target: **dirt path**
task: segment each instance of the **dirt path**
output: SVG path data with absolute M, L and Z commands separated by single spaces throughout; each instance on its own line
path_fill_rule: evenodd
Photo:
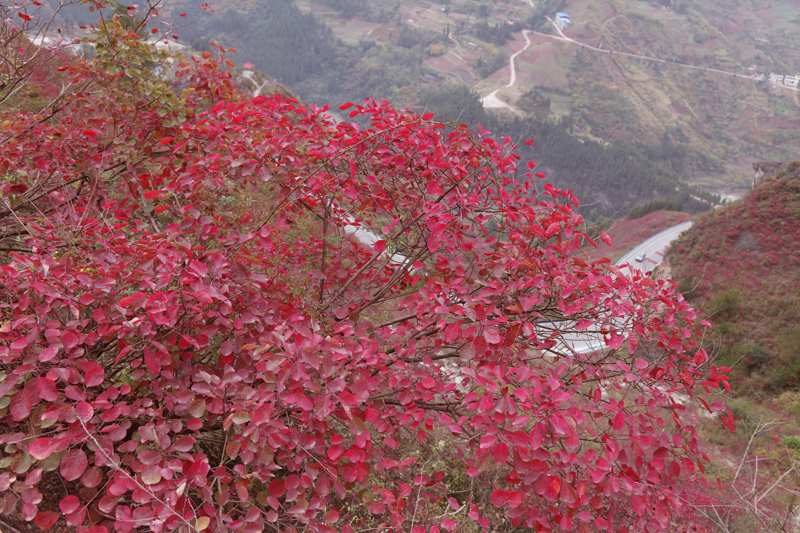
M 497 97 L 497 93 L 504 87 L 501 87 L 493 91 L 480 99 L 482 104 L 485 109 L 498 108 L 506 108 L 516 113 L 520 113 L 507 103 Z M 528 34 L 531 32 L 525 29 L 522 33 L 526 43 L 524 47 L 512 54 L 509 60 L 510 64 L 510 77 L 509 82 L 504 88 L 512 88 L 516 83 L 516 73 L 515 60 L 517 56 L 529 48 L 531 44 Z
M 524 30 L 522 34 L 526 42 L 525 46 L 510 57 L 510 69 L 511 67 L 510 82 L 505 86 L 509 88 L 514 86 L 516 82 L 516 77 L 515 60 L 517 56 L 529 48 L 531 44 L 531 42 L 528 36 L 530 30 Z
M 248 79 L 252 82 L 255 87 L 253 93 L 253 97 L 259 96 L 264 88 L 271 80 L 267 79 L 260 85 L 256 82 L 251 71 L 246 71 L 243 73 L 243 77 Z

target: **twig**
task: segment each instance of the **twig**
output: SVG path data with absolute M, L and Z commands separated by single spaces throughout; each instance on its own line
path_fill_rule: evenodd
M 92 443 L 98 452 L 102 454 L 110 467 L 124 475 L 138 487 L 152 497 L 156 501 L 162 505 L 187 526 L 192 533 L 200 533 L 195 527 L 180 514 L 171 508 L 169 504 L 158 497 L 147 487 L 141 484 L 138 480 L 125 470 L 120 467 L 105 451 L 100 444 L 88 430 L 82 420 L 78 419 L 78 421 L 85 432 L 87 437 Z M 197 517 L 195 513 L 195 522 Z
M 0 520 L 0 524 L 2 525 L 13 533 L 22 533 L 17 529 L 13 527 L 7 523 L 2 520 Z

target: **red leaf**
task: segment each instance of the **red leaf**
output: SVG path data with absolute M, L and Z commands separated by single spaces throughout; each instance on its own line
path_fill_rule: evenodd
M 491 498 L 491 504 L 497 507 L 502 507 L 507 504 L 508 492 L 501 490 L 497 490 L 492 493 Z
M 59 439 L 49 438 L 38 438 L 28 447 L 28 451 L 36 460 L 43 460 L 50 456 L 57 449 L 61 442 Z
M 163 138 L 162 138 L 160 142 L 161 145 L 165 145 L 168 144 L 173 141 L 173 137 L 168 136 Z
M 54 358 L 57 354 L 59 348 L 55 346 L 51 346 L 39 352 L 38 358 L 40 362 L 45 362 L 49 361 Z
M 484 331 L 483 335 L 487 342 L 491 344 L 500 344 L 502 339 L 500 335 L 496 329 L 488 328 Z
M 18 13 L 19 17 L 27 21 L 31 21 L 32 19 L 33 18 L 24 13 Z
M 104 369 L 95 363 L 89 363 L 83 367 L 85 374 L 84 380 L 87 387 L 91 387 L 101 385 L 104 380 Z
M 24 390 L 16 393 L 11 400 L 10 407 L 10 412 L 14 421 L 21 421 L 26 419 L 30 414 L 32 406 L 28 395 Z
M 270 494 L 275 497 L 280 497 L 284 495 L 286 491 L 285 483 L 283 479 L 276 478 L 271 481 L 268 488 Z
M 81 477 L 81 483 L 86 487 L 92 488 L 98 486 L 102 481 L 102 470 L 98 467 L 95 466 L 87 469 Z
M 71 331 L 64 331 L 61 335 L 60 339 L 63 346 L 66 351 L 73 347 L 77 345 L 79 341 L 79 339 L 77 335 Z
M 144 357 L 146 365 L 152 373 L 157 374 L 161 371 L 161 367 L 160 363 L 156 357 L 155 353 L 152 349 L 146 348 L 144 351 Z
M 452 497 L 448 498 L 448 503 L 451 509 L 455 511 L 457 511 L 460 509 L 460 505 L 456 499 Z
M 441 187 L 438 182 L 434 181 L 430 181 L 426 186 L 426 194 L 433 196 L 438 196 L 444 193 Z
M 503 343 L 504 346 L 509 347 L 513 345 L 515 341 L 518 336 L 520 329 L 520 324 L 514 324 L 507 329 Z
M 376 254 L 381 254 L 386 249 L 387 243 L 385 240 L 379 240 L 374 244 L 373 249 Z
M 574 504 L 579 502 L 579 497 L 576 490 L 568 483 L 563 483 L 561 490 L 561 500 L 568 504 Z M 570 505 L 570 507 L 575 507 L 572 505 Z
M 59 506 L 63 514 L 70 514 L 76 511 L 80 506 L 80 501 L 78 497 L 74 495 L 70 495 L 61 500 Z
M 33 486 L 39 483 L 42 477 L 43 468 L 37 468 L 29 472 L 24 481 L 25 485 L 29 486 Z
M 58 389 L 56 389 L 56 382 L 49 378 L 36 378 L 36 392 L 42 400 L 49 402 L 55 402 L 58 398 Z
M 52 511 L 40 511 L 34 519 L 34 523 L 41 529 L 46 530 L 50 528 L 55 524 L 59 517 L 59 513 Z
M 13 350 L 18 351 L 22 350 L 26 347 L 28 346 L 28 340 L 23 337 L 16 340 L 10 344 L 10 348 Z
M 71 449 L 63 457 L 62 455 L 60 470 L 62 477 L 68 481 L 73 481 L 79 479 L 86 469 L 88 465 L 88 459 L 85 453 L 80 449 Z
M 339 513 L 335 510 L 331 510 L 326 513 L 325 518 L 325 522 L 328 524 L 332 524 L 337 522 L 338 521 L 340 517 Z
M 78 419 L 85 423 L 89 421 L 94 416 L 94 411 L 92 407 L 86 402 L 82 401 L 75 404 L 75 413 Z
M 509 448 L 505 443 L 501 442 L 494 447 L 493 452 L 493 458 L 495 462 L 499 464 L 504 463 L 508 459 L 509 455 Z
M 481 449 L 488 449 L 495 445 L 497 441 L 496 436 L 491 435 L 487 435 L 480 440 L 479 447 Z
M 433 113 L 427 113 L 422 115 L 422 119 L 426 121 L 431 119 L 435 116 L 434 115 Z
M 191 270 L 199 276 L 204 277 L 208 275 L 208 270 L 206 266 L 202 262 L 198 261 L 192 261 L 189 266 Z

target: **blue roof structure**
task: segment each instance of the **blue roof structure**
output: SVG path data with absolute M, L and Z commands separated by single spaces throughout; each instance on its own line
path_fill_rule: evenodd
M 559 17 L 564 18 L 570 18 L 568 14 L 560 12 L 558 12 L 555 14 Z

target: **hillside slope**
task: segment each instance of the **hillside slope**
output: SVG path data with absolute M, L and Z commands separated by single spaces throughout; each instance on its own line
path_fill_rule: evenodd
M 361 101 L 365 97 L 385 99 L 418 113 L 433 111 L 440 120 L 463 122 L 475 127 L 479 124 L 499 137 L 510 136 L 518 145 L 531 138 L 537 142 L 531 147 L 520 146 L 521 168 L 530 160 L 535 161 L 556 186 L 572 189 L 584 202 L 583 214 L 592 219 L 602 216 L 615 216 L 654 198 L 674 197 L 686 211 L 698 212 L 708 208 L 718 199 L 684 183 L 678 174 L 631 143 L 606 143 L 600 140 L 576 137 L 568 122 L 550 119 L 540 112 L 547 100 L 531 106 L 534 115 L 512 121 L 485 112 L 478 102 L 478 93 L 458 81 L 449 80 L 443 72 L 438 75 L 429 62 L 436 47 L 447 47 L 447 16 L 437 4 L 428 3 L 411 12 L 414 2 L 396 3 L 397 9 L 392 13 L 382 12 L 376 2 L 358 16 L 346 15 L 336 16 L 329 4 L 316 2 L 304 5 L 305 13 L 289 0 L 275 0 L 268 4 L 219 2 L 214 15 L 205 13 L 191 0 L 174 0 L 168 4 L 173 14 L 185 12 L 190 17 L 200 16 L 192 25 L 179 31 L 182 40 L 201 50 L 213 39 L 238 51 L 232 58 L 238 63 L 249 61 L 266 74 L 284 82 L 304 100 L 320 105 L 328 103 L 334 108 L 345 101 Z M 457 13 L 460 4 L 453 4 L 453 29 L 460 37 L 451 36 L 454 42 L 480 42 L 470 36 L 469 14 Z M 497 24 L 490 13 L 489 18 L 475 27 L 484 29 L 485 39 L 503 40 L 497 33 Z M 343 25 L 351 29 L 372 27 L 370 38 L 352 43 L 352 36 L 342 32 Z M 489 54 L 495 46 L 481 41 L 476 53 Z M 648 148 L 650 152 L 665 153 L 664 142 Z M 529 6 L 514 3 L 515 14 L 522 14 Z M 443 18 L 445 32 L 433 31 Z M 510 31 L 516 26 L 504 23 L 500 27 Z M 483 55 L 487 70 L 492 56 Z M 505 4 L 496 4 L 495 9 L 504 8 Z
M 800 49 L 797 42 L 800 7 L 796 2 L 763 0 L 671 2 L 671 9 L 665 9 L 662 2 L 637 2 L 630 0 L 596 1 L 573 0 L 567 3 L 576 24 L 566 32 L 576 40 L 606 49 L 659 58 L 672 64 L 602 53 L 585 48 L 579 51 L 569 67 L 569 90 L 575 94 L 572 114 L 594 134 L 607 139 L 655 141 L 664 135 L 683 144 L 688 150 L 683 170 L 696 184 L 732 191 L 746 187 L 753 160 L 793 158 L 800 141 L 800 109 L 796 87 L 769 83 L 770 74 L 797 75 L 800 70 Z
M 718 335 L 714 349 L 719 354 L 719 364 L 733 367 L 739 380 L 748 383 L 747 388 L 740 383 L 737 390 L 773 392 L 800 386 L 800 240 L 800 179 L 793 177 L 778 179 L 771 177 L 740 201 L 701 216 L 692 229 L 674 243 L 668 256 L 672 266 L 672 273 L 688 299 L 708 313 Z M 788 165 L 789 173 L 800 168 L 800 160 Z
M 462 83 L 482 97 L 498 89 L 497 97 L 515 107 L 517 116 L 563 118 L 575 133 L 588 139 L 639 144 L 653 161 L 682 175 L 689 183 L 714 192 L 741 195 L 747 190 L 752 161 L 790 159 L 800 147 L 800 94 L 790 83 L 769 83 L 770 73 L 783 78 L 800 74 L 800 3 L 793 0 L 547 0 L 533 3 L 521 0 L 273 0 L 269 2 L 217 0 L 213 17 L 205 13 L 193 24 L 180 30 L 181 39 L 201 49 L 212 39 L 237 49 L 236 63 L 248 61 L 312 101 L 337 105 L 345 100 L 360 100 L 367 96 L 390 100 L 400 107 L 419 109 L 426 91 Z M 166 0 L 163 12 L 170 18 L 186 12 L 189 19 L 201 13 L 200 0 Z M 531 46 L 516 57 L 516 84 L 509 88 L 509 57 L 525 45 L 521 30 L 529 27 Z M 557 10 L 570 13 L 573 23 L 560 37 L 550 21 Z
M 685 176 L 690 182 L 716 192 L 741 194 L 746 192 L 752 161 L 791 158 L 800 143 L 800 101 L 795 87 L 768 83 L 771 72 L 781 76 L 800 74 L 800 48 L 797 44 L 800 5 L 790 0 L 651 0 L 570 0 L 529 3 L 517 0 L 496 2 L 404 0 L 392 3 L 381 0 L 350 2 L 297 0 L 295 4 L 325 21 L 337 36 L 348 42 L 389 43 L 411 28 L 425 43 L 444 33 L 449 37 L 425 48 L 424 66 L 439 72 L 438 78 L 418 80 L 424 85 L 441 83 L 444 77 L 469 85 L 482 97 L 499 88 L 497 96 L 522 113 L 565 118 L 588 138 L 672 146 L 668 151 L 650 150 L 651 158 Z M 516 86 L 505 89 L 511 71 L 506 58 L 523 47 L 522 27 L 532 27 L 531 46 L 516 58 Z M 565 30 L 566 36 L 588 46 L 581 46 L 559 37 L 548 18 L 558 11 L 568 11 L 574 24 Z M 414 91 L 393 95 L 403 107 L 416 104 Z

